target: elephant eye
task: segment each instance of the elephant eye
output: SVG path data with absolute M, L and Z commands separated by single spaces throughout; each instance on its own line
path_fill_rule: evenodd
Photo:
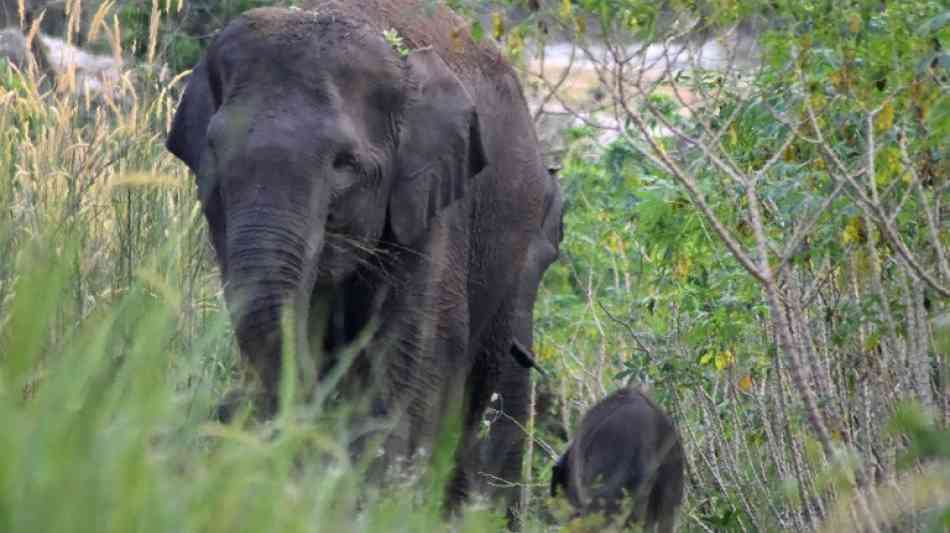
M 333 164 L 333 168 L 336 170 L 348 170 L 361 172 L 362 168 L 358 159 L 352 152 L 346 151 L 337 154 L 334 159 Z

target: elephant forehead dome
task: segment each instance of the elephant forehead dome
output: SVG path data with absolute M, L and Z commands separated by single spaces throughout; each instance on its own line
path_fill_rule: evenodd
M 255 38 L 261 38 L 274 44 L 284 46 L 297 44 L 317 38 L 336 36 L 340 38 L 347 35 L 358 27 L 356 22 L 344 17 L 321 16 L 318 12 L 293 8 L 263 7 L 247 11 L 241 17 L 244 22 L 243 26 L 252 31 Z
M 402 87 L 403 75 L 400 59 L 385 40 L 364 22 L 345 16 L 291 9 L 269 7 L 250 10 L 237 19 L 216 36 L 208 52 L 213 78 L 218 77 L 224 87 L 267 87 L 288 90 L 301 89 L 312 97 L 335 103 L 342 96 L 352 101 L 366 98 L 381 105 L 398 104 L 400 99 L 392 95 Z

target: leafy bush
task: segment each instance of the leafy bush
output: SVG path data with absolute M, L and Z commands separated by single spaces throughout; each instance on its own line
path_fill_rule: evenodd
M 539 397 L 555 394 L 560 399 L 538 416 L 557 417 L 568 429 L 588 405 L 625 379 L 653 383 L 655 395 L 676 414 L 686 438 L 693 480 L 686 512 L 691 521 L 718 530 L 816 529 L 838 500 L 849 500 L 859 517 L 882 505 L 872 487 L 900 471 L 895 452 L 906 444 L 884 427 L 899 400 L 913 398 L 947 421 L 947 360 L 929 332 L 946 312 L 947 278 L 944 194 L 947 159 L 938 153 L 947 71 L 943 64 L 947 39 L 945 8 L 927 0 L 883 6 L 860 3 L 836 5 L 734 3 L 697 20 L 721 28 L 768 12 L 774 21 L 763 27 L 748 67 L 736 35 L 704 46 L 670 35 L 679 15 L 681 38 L 698 18 L 669 2 L 667 14 L 635 1 L 558 3 L 538 12 L 510 42 L 543 27 L 575 47 L 567 76 L 557 60 L 525 65 L 525 78 L 536 81 L 536 100 L 581 124 L 560 171 L 569 203 L 563 261 L 546 280 L 538 311 L 542 358 L 559 380 L 540 384 Z M 587 76 L 610 81 L 595 97 L 579 102 L 570 80 Z M 909 504 L 879 520 L 905 520 L 901 526 L 912 529 L 922 508 Z M 928 461 L 943 488 L 947 475 Z M 701 57 L 715 52 L 726 56 L 718 63 Z M 928 440 L 918 431 L 911 442 Z

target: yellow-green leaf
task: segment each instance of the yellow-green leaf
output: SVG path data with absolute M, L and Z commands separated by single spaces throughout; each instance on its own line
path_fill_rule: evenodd
M 842 244 L 847 245 L 852 243 L 857 244 L 865 241 L 865 237 L 863 219 L 859 216 L 854 216 L 847 224 L 841 235 Z
M 571 1 L 569 0 L 562 0 L 559 12 L 560 17 L 564 20 L 570 20 L 573 11 Z
M 546 361 L 553 360 L 556 355 L 556 351 L 554 346 L 550 343 L 545 343 L 540 346 L 536 353 L 538 359 L 542 361 Z
M 900 159 L 900 154 L 897 148 L 891 147 L 880 150 L 876 162 L 877 166 L 877 171 L 875 177 L 876 184 L 880 187 L 885 187 L 893 181 L 897 177 L 903 174 L 904 169 Z
M 500 39 L 504 34 L 504 22 L 502 12 L 496 10 L 491 14 L 492 33 L 495 39 Z
M 864 345 L 864 349 L 870 352 L 875 350 L 880 344 L 880 333 L 877 331 L 873 331 L 865 340 Z
M 585 35 L 587 28 L 586 23 L 586 19 L 583 15 L 579 15 L 574 18 L 576 31 L 580 35 Z
M 884 132 L 889 130 L 893 125 L 895 112 L 894 107 L 891 102 L 887 102 L 882 108 L 875 118 L 875 125 L 878 132 Z
M 624 250 L 624 242 L 622 238 L 616 232 L 611 232 L 608 236 L 608 242 L 607 246 L 610 251 L 617 254 L 622 254 Z
M 688 275 L 690 270 L 691 262 L 688 256 L 682 254 L 678 259 L 674 267 L 674 276 L 679 280 L 684 280 Z
M 731 351 L 725 350 L 717 354 L 715 358 L 715 365 L 718 370 L 722 370 L 733 365 L 735 362 L 734 356 Z
M 856 13 L 852 13 L 849 18 L 848 23 L 848 28 L 851 33 L 857 33 L 861 30 L 862 21 L 860 15 Z

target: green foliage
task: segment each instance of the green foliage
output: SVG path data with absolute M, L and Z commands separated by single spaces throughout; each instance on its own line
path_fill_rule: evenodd
M 561 174 L 569 204 L 566 220 L 565 261 L 550 274 L 545 286 L 550 289 L 557 279 L 575 277 L 570 295 L 558 290 L 559 322 L 551 322 L 542 315 L 542 330 L 559 339 L 600 341 L 600 334 L 590 322 L 578 337 L 570 324 L 579 324 L 578 315 L 587 316 L 588 297 L 631 324 L 646 344 L 657 347 L 650 362 L 632 353 L 622 359 L 626 369 L 620 377 L 633 374 L 641 380 L 658 381 L 662 377 L 668 385 L 693 386 L 708 361 L 707 354 L 716 353 L 719 370 L 732 365 L 725 353 L 735 353 L 743 345 L 740 360 L 753 364 L 756 354 L 763 354 L 768 347 L 755 340 L 756 328 L 765 315 L 757 287 L 712 235 L 704 220 L 670 178 L 650 166 L 625 140 L 619 140 L 608 146 L 601 157 L 568 156 Z M 664 342 L 674 337 L 684 339 L 692 362 L 683 361 L 675 346 Z M 614 324 L 608 337 L 627 337 L 628 332 Z M 724 212 L 730 209 L 727 194 L 721 194 L 719 204 Z M 593 294 L 587 294 L 586 280 L 593 280 Z
M 410 51 L 408 47 L 405 44 L 403 39 L 395 29 L 391 29 L 383 31 L 383 37 L 401 57 L 405 57 L 409 55 Z
M 656 93 L 638 104 L 649 128 L 658 128 L 660 117 L 692 138 L 720 137 L 714 152 L 742 173 L 750 174 L 780 156 L 756 184 L 773 267 L 780 253 L 789 253 L 787 268 L 810 281 L 825 272 L 827 288 L 804 311 L 829 331 L 828 349 L 841 352 L 833 363 L 854 372 L 867 362 L 851 360 L 854 349 L 870 358 L 884 348 L 888 328 L 884 305 L 901 321 L 909 315 L 896 254 L 874 226 L 868 227 L 861 208 L 848 194 L 836 196 L 797 249 L 785 250 L 796 227 L 836 192 L 832 163 L 818 145 L 807 114 L 813 112 L 823 140 L 851 173 L 862 164 L 869 135 L 875 135 L 875 186 L 902 204 L 894 224 L 907 245 L 932 257 L 921 203 L 941 194 L 936 183 L 946 183 L 946 89 L 947 7 L 924 0 L 886 4 L 856 2 L 838 5 L 803 2 L 722 2 L 707 20 L 711 25 L 735 23 L 750 15 L 768 15 L 772 20 L 761 39 L 763 68 L 730 83 L 719 71 L 685 71 L 676 75 L 681 88 L 697 93 L 718 95 L 714 106 L 701 110 L 695 120 L 684 119 L 678 103 Z M 537 313 L 541 359 L 563 382 L 540 385 L 560 392 L 565 403 L 630 378 L 655 384 L 655 395 L 667 406 L 680 404 L 679 425 L 697 424 L 723 433 L 725 443 L 739 437 L 767 462 L 771 452 L 751 398 L 722 399 L 704 411 L 676 401 L 685 394 L 716 396 L 723 386 L 747 393 L 774 379 L 777 351 L 767 326 L 772 318 L 762 287 L 736 260 L 677 178 L 648 159 L 641 132 L 633 130 L 603 146 L 597 130 L 578 128 L 560 174 L 568 205 L 562 259 L 546 277 Z M 654 140 L 696 180 L 701 197 L 743 250 L 756 250 L 747 191 L 695 146 L 660 134 Z M 636 39 L 660 37 L 659 10 L 633 2 L 557 2 L 546 14 L 552 18 L 603 17 L 601 31 L 617 31 L 624 24 Z M 789 436 L 801 444 L 823 490 L 851 490 L 854 470 L 866 459 L 846 448 L 833 465 L 809 431 L 802 409 L 789 412 Z M 750 520 L 735 492 L 712 490 L 708 486 L 695 486 L 696 516 L 714 530 L 746 530 Z M 911 450 L 931 449 L 944 433 L 910 432 Z M 789 128 L 780 118 L 805 121 L 804 135 L 785 145 Z M 871 287 L 875 269 L 882 271 L 884 303 Z M 756 513 L 770 504 L 742 488 Z M 856 397 L 859 377 L 847 376 L 845 396 Z M 800 486 L 792 481 L 786 498 L 801 506 Z M 778 480 L 771 480 L 773 502 L 783 499 Z M 942 320 L 934 321 L 938 343 L 944 343 Z M 870 238 L 875 242 L 875 260 L 867 248 Z M 914 452 L 910 460 L 933 457 Z M 865 118 L 875 112 L 870 132 Z M 709 422 L 710 411 L 723 420 Z M 708 441 L 700 435 L 697 448 Z
M 900 406 L 897 410 L 891 424 L 892 430 L 906 435 L 909 439 L 911 445 L 905 453 L 905 460 L 909 465 L 914 461 L 939 459 L 950 460 L 950 430 L 939 428 L 931 417 L 917 405 L 908 403 Z
M 910 467 L 921 461 L 931 465 L 939 465 L 942 460 L 945 464 L 950 461 L 950 430 L 938 426 L 931 415 L 922 409 L 920 405 L 911 402 L 907 402 L 899 406 L 891 423 L 891 430 L 904 435 L 908 439 L 909 445 L 901 460 L 905 468 Z M 950 527 L 950 506 L 944 503 L 941 508 L 932 513 L 931 527 L 929 531 L 936 533 Z

